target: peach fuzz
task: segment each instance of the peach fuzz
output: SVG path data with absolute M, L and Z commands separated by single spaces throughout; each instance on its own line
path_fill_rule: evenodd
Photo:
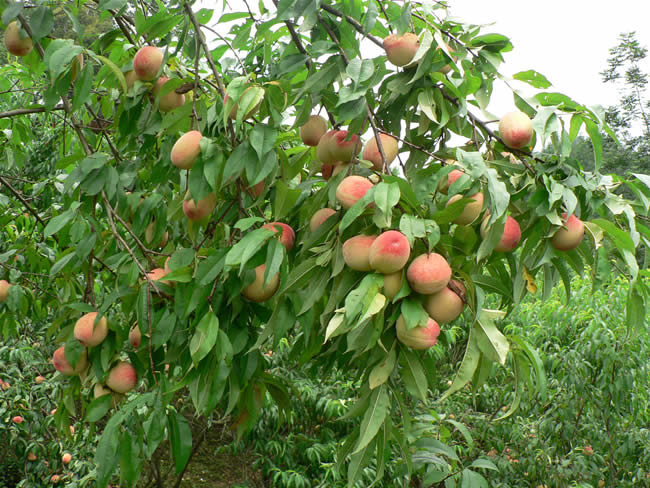
M 367 178 L 356 175 L 352 175 L 344 178 L 339 184 L 336 191 L 336 198 L 344 209 L 349 209 L 366 194 L 368 190 L 374 186 Z
M 85 349 L 74 367 L 69 363 L 65 356 L 65 346 L 61 346 L 53 354 L 52 362 L 55 368 L 62 374 L 68 376 L 72 376 L 80 374 L 87 366 L 87 353 Z
M 389 300 L 393 300 L 398 293 L 402 286 L 403 274 L 402 270 L 397 271 L 397 272 L 384 275 L 384 280 L 383 293 L 385 297 Z
M 494 249 L 497 252 L 508 252 L 514 250 L 517 246 L 521 238 L 521 231 L 518 222 L 510 216 L 507 216 L 505 223 L 503 233 L 499 242 Z M 481 225 L 480 232 L 482 239 L 487 235 L 487 226 L 488 218 L 487 214 Z
M 400 67 L 408 65 L 413 59 L 419 47 L 419 39 L 417 35 L 413 33 L 404 33 L 403 35 L 399 36 L 392 34 L 386 37 L 383 41 L 383 46 L 386 52 L 387 58 L 393 65 Z
M 272 222 L 263 225 L 262 228 L 269 230 L 277 234 L 279 231 L 280 233 L 279 240 L 288 252 L 292 249 L 295 241 L 295 233 L 291 227 L 288 224 L 280 222 Z
M 367 160 L 373 163 L 373 168 L 377 171 L 382 171 L 383 169 L 382 157 L 379 148 L 376 137 L 372 137 L 367 143 L 362 154 L 362 159 Z M 380 133 L 379 137 L 386 160 L 386 165 L 389 166 L 396 158 L 399 150 L 398 147 L 398 140 L 391 135 Z
M 16 21 L 12 21 L 6 27 L 4 35 L 4 41 L 8 52 L 16 56 L 23 57 L 29 54 L 33 48 L 33 43 L 31 38 L 27 36 L 21 39 L 20 29 L 18 24 Z
M 181 136 L 175 143 L 170 154 L 170 158 L 173 165 L 180 169 L 191 169 L 194 165 L 201 152 L 200 143 L 202 135 L 199 131 L 193 130 Z
M 189 195 L 189 190 L 186 195 L 186 199 L 183 203 L 183 210 L 186 216 L 189 220 L 196 221 L 202 220 L 211 214 L 215 207 L 217 202 L 215 193 L 211 193 L 196 203 Z
M 479 192 L 468 197 L 465 197 L 461 195 L 455 195 L 449 199 L 447 206 L 463 198 L 468 198 L 472 200 L 465 205 L 461 214 L 456 217 L 453 222 L 459 225 L 468 225 L 474 222 L 478 217 L 482 211 L 484 200 L 484 196 L 482 192 Z
M 279 272 L 272 278 L 265 287 L 264 284 L 264 276 L 266 268 L 265 263 L 255 268 L 255 280 L 241 291 L 242 295 L 249 300 L 255 302 L 263 302 L 271 298 L 277 290 L 279 286 Z
M 370 248 L 377 236 L 358 235 L 346 240 L 342 247 L 342 252 L 345 263 L 352 269 L 358 271 L 371 271 L 372 269 L 369 262 Z
M 518 149 L 522 148 L 528 145 L 533 135 L 533 129 L 531 119 L 523 112 L 518 111 L 508 113 L 499 121 L 499 134 L 505 145 L 511 148 Z
M 361 142 L 358 135 L 349 135 L 348 130 L 339 130 L 333 129 L 323 135 L 320 139 L 317 146 L 317 158 L 323 163 L 332 164 L 338 161 L 344 163 L 350 162 L 358 153 L 361 147 Z
M 407 262 L 410 256 L 410 245 L 405 235 L 398 231 L 390 230 L 379 235 L 371 245 L 369 259 L 371 267 L 376 271 L 385 274 L 395 273 L 403 268 Z
M 164 95 L 159 97 L 158 109 L 162 112 L 168 112 L 184 105 L 185 103 L 185 94 L 179 94 L 172 90 L 172 91 Z M 163 87 L 171 79 L 161 76 L 157 81 L 153 91 L 155 96 L 158 97 Z
M 427 296 L 424 305 L 426 310 L 431 318 L 432 318 L 440 324 L 452 322 L 462 313 L 465 304 L 462 298 L 453 290 L 449 286 L 445 286 L 442 290 Z M 452 279 L 449 284 L 452 284 L 464 294 L 466 289 L 461 282 Z
M 577 248 L 584 238 L 584 223 L 574 215 L 572 215 L 567 218 L 567 214 L 563 212 L 562 217 L 564 222 L 563 227 L 557 230 L 551 239 L 551 243 L 556 250 L 567 251 Z
M 99 345 L 106 337 L 108 333 L 108 323 L 106 317 L 102 316 L 97 322 L 96 320 L 98 313 L 96 312 L 92 312 L 84 315 L 78 319 L 74 327 L 74 337 L 86 347 L 93 347 Z
M 428 318 L 426 324 L 417 326 L 408 330 L 406 328 L 406 322 L 402 314 L 396 322 L 396 331 L 398 340 L 411 349 L 422 350 L 432 347 L 437 343 L 437 339 L 440 333 L 440 328 L 437 322 L 431 318 Z
M 7 282 L 9 281 L 4 280 L 0 280 L 0 303 L 4 302 L 8 299 L 9 293 L 9 291 L 12 285 Z
M 145 46 L 138 50 L 133 60 L 133 68 L 138 79 L 144 81 L 151 81 L 155 79 L 162 65 L 164 54 L 162 50 L 154 46 Z
M 425 294 L 431 294 L 439 291 L 446 287 L 451 278 L 451 269 L 446 259 L 439 254 L 433 253 L 420 255 L 412 261 L 407 270 L 407 277 L 412 289 L 418 293 Z
M 119 361 L 109 372 L 106 381 L 106 385 L 115 392 L 124 394 L 133 389 L 137 386 L 138 378 L 137 372 L 132 364 L 126 361 Z
M 314 214 L 310 220 L 310 230 L 313 232 L 332 216 L 336 214 L 336 210 L 329 208 L 323 208 L 314 213 Z
M 462 170 L 454 169 L 449 173 L 445 179 L 440 182 L 439 187 L 440 192 L 446 195 L 450 186 L 462 176 L 465 174 Z
M 301 140 L 305 145 L 313 147 L 317 146 L 319 141 L 323 135 L 327 132 L 328 124 L 326 119 L 319 115 L 311 115 L 305 124 L 301 126 L 299 131 Z

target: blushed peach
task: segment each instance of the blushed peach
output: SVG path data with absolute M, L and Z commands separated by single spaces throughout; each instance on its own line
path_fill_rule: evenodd
M 551 243 L 556 250 L 567 251 L 577 248 L 584 238 L 584 223 L 574 215 L 572 215 L 567 218 L 567 214 L 563 212 L 562 217 L 564 223 L 563 227 L 557 230 L 551 239 Z
M 499 134 L 504 143 L 510 148 L 519 149 L 528 145 L 531 140 L 533 133 L 533 128 L 532 123 L 528 115 L 519 111 L 507 113 L 500 121 L 499 126 Z
M 119 361 L 109 372 L 106 381 L 106 385 L 115 392 L 124 394 L 133 389 L 137 386 L 138 378 L 137 371 L 131 363 L 126 361 Z
M 184 105 L 185 103 L 185 95 L 177 93 L 173 90 L 165 95 L 159 96 L 163 87 L 170 79 L 161 75 L 155 84 L 153 92 L 156 97 L 159 97 L 158 108 L 161 112 L 168 112 Z
M 255 302 L 263 302 L 271 298 L 277 290 L 280 282 L 279 277 L 279 273 L 272 277 L 268 284 L 264 287 L 264 276 L 266 269 L 266 265 L 263 264 L 255 268 L 255 280 L 241 291 L 242 295 L 249 300 Z
M 369 261 L 372 268 L 376 271 L 385 274 L 395 273 L 403 268 L 407 262 L 410 256 L 410 245 L 405 235 L 398 231 L 390 230 L 379 235 L 372 244 L 370 250 Z
M 65 346 L 61 346 L 54 352 L 52 360 L 54 367 L 62 374 L 68 376 L 72 376 L 80 374 L 85 369 L 88 364 L 87 359 L 87 353 L 85 349 L 83 350 L 82 354 L 74 367 L 68 361 L 65 356 Z
M 180 169 L 191 169 L 194 165 L 201 152 L 200 143 L 203 136 L 198 130 L 192 130 L 181 136 L 175 143 L 171 151 L 170 157 L 172 164 Z
M 320 139 L 317 146 L 317 158 L 323 163 L 332 164 L 337 161 L 344 163 L 350 162 L 358 153 L 361 147 L 361 142 L 358 134 L 350 135 L 347 130 L 339 130 L 333 129 L 323 135 Z
M 459 225 L 468 225 L 474 222 L 478 217 L 482 211 L 484 200 L 484 196 L 482 192 L 477 192 L 476 194 L 466 197 L 472 200 L 465 205 L 461 214 L 456 217 L 453 222 Z M 448 200 L 447 206 L 465 197 L 461 195 L 455 195 Z
M 314 214 L 310 220 L 310 229 L 312 232 L 314 231 L 327 220 L 334 215 L 336 215 L 336 210 L 329 208 L 323 208 L 314 213 Z
M 419 39 L 417 35 L 413 33 L 404 33 L 403 35 L 399 36 L 392 34 L 386 37 L 383 41 L 383 46 L 386 52 L 387 58 L 393 65 L 400 67 L 408 65 L 413 59 L 419 47 Z
M 439 291 L 446 287 L 451 278 L 451 269 L 446 259 L 438 253 L 431 253 L 429 254 L 423 254 L 415 258 L 409 266 L 407 270 L 407 277 L 412 289 L 418 293 L 425 294 L 431 294 Z
M 8 299 L 9 293 L 9 291 L 12 285 L 7 282 L 9 281 L 4 280 L 0 280 L 0 303 L 4 302 Z
M 437 322 L 431 318 L 428 319 L 425 325 L 420 325 L 407 330 L 406 326 L 406 322 L 402 314 L 396 322 L 396 331 L 398 340 L 409 348 L 416 350 L 423 350 L 432 347 L 437 343 L 437 339 L 440 333 L 440 328 Z
M 397 272 L 384 275 L 384 282 L 383 293 L 385 297 L 389 300 L 393 300 L 398 293 L 402 286 L 403 276 L 402 270 L 397 271 Z
M 445 286 L 442 290 L 427 296 L 424 304 L 429 316 L 440 324 L 448 323 L 456 319 L 463 311 L 465 304 L 462 298 L 453 290 L 449 286 Z M 465 291 L 465 287 L 461 282 L 454 280 L 450 280 L 449 285 L 452 285 L 464 295 Z
M 280 232 L 279 240 L 283 244 L 287 251 L 291 250 L 294 244 L 295 240 L 295 233 L 291 227 L 288 224 L 280 222 L 272 222 L 263 225 L 262 228 L 267 229 L 276 233 Z
M 362 159 L 367 160 L 373 163 L 373 168 L 377 171 L 382 171 L 383 169 L 382 157 L 379 148 L 376 137 L 372 137 L 366 145 L 362 154 Z M 388 134 L 380 133 L 379 137 L 386 160 L 387 167 L 394 161 L 398 153 L 398 140 L 394 137 Z
M 74 327 L 74 337 L 86 347 L 94 347 L 100 344 L 106 337 L 108 333 L 108 323 L 106 317 L 102 316 L 96 323 L 97 312 L 92 312 L 84 315 L 78 319 Z
M 439 185 L 439 191 L 446 195 L 450 186 L 462 176 L 465 175 L 463 171 L 457 169 L 453 169 L 447 176 L 447 177 L 442 180 Z
M 343 208 L 348 209 L 350 208 L 367 193 L 368 190 L 373 187 L 373 183 L 366 178 L 356 175 L 352 175 L 344 178 L 339 184 L 336 191 L 336 197 Z
M 497 252 L 508 252 L 514 250 L 517 246 L 521 238 L 521 230 L 517 221 L 509 215 L 505 220 L 504 230 L 501 238 L 494 250 Z M 482 239 L 487 235 L 487 228 L 488 216 L 487 214 L 481 225 L 480 232 Z
M 138 79 L 145 81 L 151 81 L 156 78 L 161 68 L 164 56 L 163 51 L 154 46 L 145 46 L 138 50 L 133 60 L 133 68 Z
M 17 21 L 12 21 L 7 26 L 4 33 L 4 41 L 8 52 L 16 56 L 23 57 L 29 54 L 33 48 L 33 43 L 31 38 L 27 36 L 21 38 L 20 28 Z
M 136 349 L 140 348 L 142 334 L 137 323 L 130 329 L 129 333 L 128 338 L 129 343 Z
M 183 203 L 183 210 L 186 216 L 189 220 L 198 221 L 202 220 L 211 214 L 216 206 L 217 201 L 215 193 L 211 193 L 196 203 L 190 197 L 189 190 L 186 195 L 186 199 Z
M 369 262 L 370 248 L 377 236 L 359 235 L 346 240 L 342 247 L 343 258 L 345 262 L 351 269 L 359 271 L 371 271 L 372 269 Z
M 318 145 L 320 138 L 327 132 L 328 124 L 326 119 L 319 115 L 311 115 L 305 124 L 300 127 L 300 137 L 305 145 L 314 147 Z

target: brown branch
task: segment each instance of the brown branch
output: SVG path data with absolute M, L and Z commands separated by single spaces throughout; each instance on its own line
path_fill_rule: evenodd
M 44 228 L 46 224 L 36 211 L 27 201 L 23 196 L 8 183 L 4 177 L 0 176 L 0 182 L 9 189 L 9 190 L 23 205 L 37 220 Z
M 48 110 L 48 109 L 44 107 L 40 107 L 17 109 L 8 111 L 0 113 L 0 118 L 7 118 L 17 116 L 30 114 L 47 112 L 57 110 L 65 110 L 65 108 L 62 104 L 54 107 Z
M 320 8 L 331 14 L 344 19 L 356 30 L 360 33 L 366 37 L 371 41 L 383 49 L 383 41 L 375 37 L 369 33 L 364 30 L 362 25 L 358 21 L 346 14 L 328 5 L 324 2 L 320 2 Z

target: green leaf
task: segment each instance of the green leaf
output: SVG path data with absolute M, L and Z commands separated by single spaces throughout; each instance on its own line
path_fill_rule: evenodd
M 409 393 L 422 401 L 426 401 L 428 386 L 425 371 L 419 358 L 416 354 L 405 347 L 400 348 L 399 362 L 401 369 L 401 376 Z
M 50 34 L 54 25 L 54 17 L 51 10 L 45 6 L 40 6 L 33 11 L 29 22 L 32 32 L 32 41 L 37 42 L 43 38 Z
M 396 350 L 395 343 L 386 356 L 383 361 L 374 366 L 369 375 L 369 380 L 370 388 L 374 389 L 386 382 L 395 368 L 396 360 Z
M 203 317 L 197 326 L 190 342 L 189 347 L 190 353 L 194 364 L 197 365 L 213 348 L 216 342 L 219 330 L 219 321 L 217 316 L 212 311 L 208 311 Z
M 103 418 L 110 408 L 113 400 L 113 394 L 107 394 L 93 400 L 87 407 L 86 416 L 85 420 L 88 422 L 96 422 L 102 418 Z
M 263 160 L 264 156 L 272 150 L 277 139 L 278 135 L 277 130 L 264 124 L 256 124 L 253 129 L 249 134 L 249 140 L 251 145 L 256 152 L 260 160 Z M 255 182 L 251 182 L 251 184 L 255 184 Z
M 525 82 L 536 88 L 547 89 L 553 85 L 547 80 L 545 76 L 534 70 L 528 70 L 526 71 L 519 72 L 513 75 L 514 79 Z
M 353 454 L 359 453 L 362 449 L 366 447 L 377 434 L 390 410 L 390 401 L 386 386 L 383 385 L 373 391 L 367 408 L 361 424 L 359 438 Z
M 74 42 L 70 39 L 56 39 L 50 43 L 45 51 L 45 56 L 44 60 L 53 79 L 56 79 L 58 76 L 69 68 L 70 64 L 75 57 L 83 51 L 82 47 L 74 44 Z
M 488 310 L 482 310 L 478 317 L 474 327 L 476 330 L 476 338 L 480 350 L 491 360 L 504 365 L 509 349 L 509 344 L 506 338 L 497 328 Z
M 122 71 L 114 62 L 104 56 L 91 54 L 92 56 L 107 66 L 116 77 L 124 94 L 128 91 L 126 80 Z
M 471 380 L 478 365 L 481 353 L 477 339 L 476 327 L 471 327 L 467 345 L 467 347 L 462 362 L 451 385 L 447 391 L 441 396 L 440 401 L 445 399 L 462 388 Z
M 173 456 L 175 460 L 176 473 L 179 474 L 188 462 L 192 448 L 192 433 L 187 419 L 179 413 L 174 411 L 169 411 L 168 416 L 168 424 L 170 443 Z
M 294 207 L 302 192 L 300 189 L 291 189 L 286 183 L 279 179 L 275 185 L 276 193 L 273 203 L 274 211 L 273 215 L 277 220 L 281 220 L 288 215 L 288 214 Z
M 63 213 L 50 219 L 47 224 L 44 230 L 44 237 L 49 237 L 55 234 L 65 226 L 69 222 L 76 216 L 76 211 L 80 204 L 79 202 L 75 202 L 71 204 L 69 209 Z

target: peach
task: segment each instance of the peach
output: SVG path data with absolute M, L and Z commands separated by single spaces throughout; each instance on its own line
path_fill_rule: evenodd
M 125 71 L 124 75 L 127 87 L 127 90 L 132 88 L 134 85 L 136 80 L 138 79 L 136 74 L 134 70 L 130 70 L 126 72 Z
M 327 132 L 328 124 L 326 119 L 319 115 L 311 115 L 305 124 L 301 126 L 299 131 L 301 139 L 305 145 L 314 147 L 318 145 L 320 138 Z
M 323 163 L 332 164 L 338 161 L 344 163 L 350 162 L 358 153 L 361 147 L 361 142 L 358 134 L 350 135 L 347 130 L 339 130 L 333 129 L 322 136 L 319 141 L 317 147 L 317 158 Z
M 255 105 L 242 117 L 242 121 L 248 119 L 252 117 L 256 114 L 260 107 L 263 100 L 264 95 L 264 91 L 262 89 L 260 93 L 259 99 Z M 235 103 L 231 109 L 229 113 L 229 117 L 232 121 L 237 119 L 237 113 L 239 108 L 239 104 Z M 240 102 L 250 90 L 257 88 L 252 86 L 245 89 L 239 98 Z M 227 102 L 228 96 L 226 93 L 225 101 Z
M 407 277 L 412 289 L 418 293 L 425 294 L 431 294 L 439 291 L 446 287 L 451 278 L 451 269 L 446 259 L 438 253 L 431 253 L 429 254 L 423 254 L 415 258 L 409 266 L 407 270 Z
M 465 174 L 462 170 L 454 169 L 448 174 L 446 179 L 442 180 L 439 185 L 439 191 L 446 195 L 450 186 L 462 176 Z
M 430 317 L 440 324 L 452 322 L 462 313 L 465 304 L 462 298 L 453 290 L 449 286 L 445 286 L 442 290 L 427 296 L 425 302 L 425 307 Z M 465 291 L 465 287 L 461 282 L 454 280 L 450 280 L 449 284 L 452 285 L 464 295 Z
M 106 381 L 106 385 L 115 392 L 124 394 L 133 389 L 137 386 L 138 378 L 137 372 L 132 364 L 126 361 L 119 361 L 109 372 Z
M 327 181 L 331 178 L 333 171 L 333 170 L 335 166 L 333 164 L 323 163 L 322 162 L 321 169 L 321 173 L 324 180 Z
M 36 461 L 37 459 L 37 457 L 34 453 L 30 452 L 29 451 L 27 458 L 28 461 Z
M 202 220 L 211 214 L 217 203 L 216 195 L 212 192 L 196 203 L 190 197 L 189 190 L 186 195 L 186 199 L 183 204 L 183 210 L 186 216 L 189 220 L 198 221 Z
M 105 395 L 112 394 L 112 392 L 110 389 L 99 383 L 94 384 L 93 392 L 93 396 L 95 399 L 100 398 L 100 397 Z
M 417 326 L 407 330 L 406 325 L 406 321 L 401 314 L 396 323 L 396 332 L 398 340 L 411 349 L 422 350 L 432 347 L 437 343 L 437 339 L 440 333 L 440 328 L 437 322 L 431 318 L 428 319 L 426 324 Z
M 383 167 L 381 153 L 379 149 L 376 137 L 372 137 L 367 143 L 362 154 L 362 159 L 367 160 L 373 163 L 373 168 L 377 171 L 382 171 Z M 398 140 L 391 135 L 380 133 L 379 137 L 386 160 L 387 167 L 394 161 L 398 153 Z
M 170 158 L 173 165 L 180 169 L 191 169 L 194 165 L 201 152 L 200 143 L 202 135 L 199 131 L 193 130 L 181 136 L 175 143 L 171 151 Z
M 67 465 L 68 464 L 70 463 L 72 459 L 72 455 L 69 453 L 64 453 L 62 457 L 62 463 Z
M 65 356 L 65 346 L 61 346 L 54 352 L 52 360 L 54 366 L 62 375 L 71 376 L 78 375 L 85 369 L 88 364 L 87 359 L 87 353 L 85 349 L 74 367 L 70 364 Z
M 522 148 L 528 145 L 531 140 L 533 133 L 532 123 L 529 116 L 522 112 L 518 111 L 508 113 L 499 121 L 499 134 L 505 145 L 511 148 L 518 149 Z
M 521 231 L 518 222 L 509 215 L 506 219 L 502 236 L 494 250 L 497 252 L 508 252 L 514 250 L 517 246 L 521 238 Z M 487 214 L 481 225 L 480 232 L 482 239 L 487 235 L 487 228 L 488 216 Z
M 9 295 L 9 291 L 12 285 L 10 284 L 5 280 L 0 280 L 0 303 L 5 302 L 8 298 Z
M 384 275 L 384 286 L 383 288 L 384 294 L 388 300 L 393 300 L 398 293 L 402 286 L 403 275 L 402 270 L 397 271 L 397 272 Z
M 44 377 L 40 375 L 35 378 L 35 383 L 37 384 L 41 384 L 45 381 L 45 377 Z
M 159 72 L 162 66 L 164 55 L 162 50 L 154 46 L 145 46 L 138 50 L 133 60 L 133 68 L 138 79 L 144 81 L 151 81 L 155 79 Z
M 136 324 L 130 329 L 129 333 L 128 338 L 129 343 L 136 349 L 140 347 L 142 335 L 138 325 Z
M 461 195 L 455 195 L 449 199 L 447 206 L 463 198 L 468 198 L 473 201 L 467 203 L 463 209 L 462 213 L 455 218 L 453 222 L 459 225 L 468 225 L 474 222 L 478 217 L 482 211 L 484 200 L 484 196 L 482 192 L 477 192 L 477 193 L 468 197 L 465 197 Z
M 443 74 L 448 74 L 452 69 L 452 68 L 451 64 L 448 64 L 437 70 Z M 448 52 L 452 52 L 449 45 L 445 43 L 445 47 L 446 47 Z M 454 62 L 456 62 L 458 58 L 455 55 L 453 58 Z M 439 46 L 435 49 L 440 50 L 442 49 Z
M 13 422 L 17 424 L 21 424 L 24 420 L 25 419 L 21 416 L 14 416 L 12 419 Z
M 258 183 L 254 185 L 247 188 L 247 192 L 254 198 L 256 199 L 260 197 L 264 191 L 265 185 L 264 179 Z
M 369 262 L 370 248 L 377 236 L 359 235 L 346 240 L 342 247 L 342 252 L 345 263 L 353 270 L 362 271 L 371 271 L 372 269 Z
M 279 273 L 272 277 L 268 284 L 264 287 L 264 276 L 266 268 L 265 264 L 255 267 L 255 277 L 254 281 L 242 290 L 242 295 L 249 300 L 255 302 L 263 302 L 271 298 L 277 290 L 279 286 Z
M 108 333 L 108 324 L 106 316 L 102 316 L 97 322 L 97 312 L 92 312 L 84 315 L 78 319 L 74 327 L 74 337 L 86 347 L 93 347 L 99 345 L 106 337 Z
M 8 52 L 16 56 L 23 57 L 29 54 L 33 48 L 33 43 L 31 38 L 27 36 L 25 37 L 21 37 L 20 27 L 16 21 L 12 21 L 7 26 L 4 35 L 4 41 Z
M 146 274 L 148 276 L 150 280 L 155 282 L 160 280 L 160 284 L 161 283 L 165 285 L 171 286 L 171 282 L 167 280 L 162 280 L 162 278 L 168 274 L 164 269 L 160 268 L 155 268 Z
M 336 190 L 336 198 L 344 209 L 349 209 L 359 200 L 364 196 L 369 189 L 373 187 L 373 183 L 366 178 L 356 175 L 352 175 L 344 178 L 339 184 Z
M 405 235 L 398 231 L 390 230 L 381 234 L 375 239 L 370 248 L 369 262 L 372 268 L 376 271 L 385 274 L 389 274 L 394 273 L 402 269 L 408 261 L 410 254 L 410 245 Z
M 159 97 L 158 108 L 161 112 L 168 112 L 184 105 L 185 103 L 185 94 L 179 94 L 172 90 L 172 91 L 162 96 Z M 171 79 L 161 76 L 157 81 L 153 91 L 154 95 L 158 98 L 163 86 Z
M 295 240 L 295 233 L 291 227 L 287 224 L 279 222 L 272 222 L 263 225 L 262 228 L 267 229 L 276 233 L 280 232 L 279 240 L 283 244 L 287 251 L 291 250 L 294 244 Z
M 562 216 L 564 223 L 563 227 L 557 230 L 551 239 L 551 243 L 556 250 L 567 251 L 577 248 L 584 238 L 584 225 L 582 221 L 574 215 L 572 215 L 567 218 L 567 214 L 563 212 Z
M 145 241 L 148 245 L 152 245 L 155 234 L 156 225 L 154 221 L 147 226 L 145 230 Z M 164 247 L 168 243 L 169 234 L 167 230 L 165 232 L 156 246 L 160 248 Z
M 53 474 L 50 479 L 51 483 L 56 484 L 58 484 L 61 479 L 61 476 L 57 474 Z
M 313 232 L 319 227 L 327 220 L 334 215 L 336 215 L 336 210 L 329 208 L 323 208 L 314 213 L 314 214 L 310 220 L 310 230 Z
M 419 47 L 419 40 L 417 35 L 413 33 L 404 33 L 403 35 L 399 36 L 392 34 L 386 37 L 383 41 L 383 46 L 386 51 L 387 59 L 394 65 L 400 67 L 408 65 L 413 59 Z

